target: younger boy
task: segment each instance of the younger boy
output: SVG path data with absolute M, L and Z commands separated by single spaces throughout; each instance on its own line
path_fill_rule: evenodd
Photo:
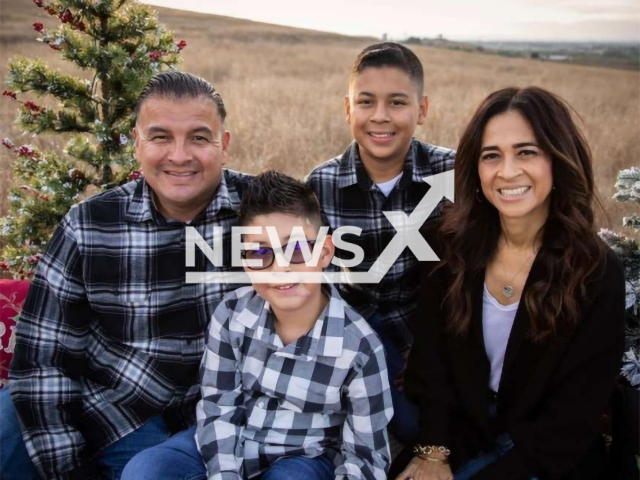
M 304 273 L 320 275 L 333 258 L 334 248 L 329 235 L 321 245 L 318 236 L 322 218 L 317 198 L 309 187 L 283 174 L 268 171 L 256 177 L 245 191 L 240 209 L 240 226 L 257 227 L 258 233 L 244 233 L 243 242 L 256 244 L 257 249 L 243 251 L 242 255 L 253 285 L 228 294 L 213 314 L 207 346 L 201 367 L 201 399 L 197 409 L 197 444 L 206 465 L 208 479 L 233 480 L 253 478 L 265 480 L 385 479 L 389 461 L 389 451 L 386 427 L 393 413 L 383 348 L 377 336 L 363 319 L 344 302 L 333 287 L 319 283 L 306 283 Z M 321 251 L 316 266 L 304 264 L 314 249 Z M 280 244 L 272 243 L 266 227 L 274 227 Z M 287 244 L 292 254 L 287 266 L 285 256 Z M 269 276 L 266 282 L 255 274 Z
M 430 187 L 422 179 L 453 169 L 454 151 L 424 143 L 412 137 L 417 126 L 425 122 L 429 99 L 423 94 L 424 74 L 420 61 L 412 51 L 399 44 L 387 42 L 369 46 L 361 52 L 354 63 L 349 82 L 349 94 L 345 99 L 345 111 L 354 141 L 343 154 L 319 166 L 310 173 L 307 182 L 318 195 L 326 223 L 334 230 L 342 226 L 355 226 L 363 229 L 358 237 L 343 235 L 345 241 L 359 245 L 364 251 L 364 260 L 352 270 L 367 272 L 397 232 L 382 211 L 400 210 L 410 215 Z M 341 294 L 379 333 L 386 350 L 395 413 L 389 429 L 403 442 L 409 443 L 418 435 L 418 408 L 408 403 L 398 388 L 408 352 L 413 342 L 408 321 L 416 311 L 419 285 L 419 262 L 406 247 L 381 282 L 375 285 L 340 287 Z M 442 208 L 442 202 L 430 216 L 429 220 L 436 218 Z

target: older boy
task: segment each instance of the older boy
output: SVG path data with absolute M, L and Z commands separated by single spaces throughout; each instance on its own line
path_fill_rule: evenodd
M 363 229 L 359 237 L 344 235 L 344 240 L 361 246 L 365 254 L 363 262 L 352 270 L 367 272 L 397 232 L 382 211 L 400 210 L 410 214 L 430 187 L 421 179 L 453 169 L 454 151 L 420 142 L 413 137 L 416 127 L 424 123 L 428 108 L 428 98 L 423 94 L 424 76 L 422 65 L 414 53 L 402 45 L 387 42 L 366 47 L 357 57 L 350 76 L 349 94 L 345 99 L 346 118 L 350 126 L 354 141 L 343 154 L 319 166 L 310 173 L 307 182 L 318 195 L 326 222 L 334 230 L 342 226 L 355 226 Z M 341 293 L 369 322 L 380 335 L 386 350 L 396 416 L 391 422 L 391 431 L 404 441 L 409 443 L 417 434 L 417 408 L 408 403 L 398 388 L 406 357 L 413 341 L 407 322 L 416 310 L 419 283 L 418 274 L 418 261 L 409 249 L 405 249 L 381 282 L 376 285 L 341 287 Z M 430 219 L 436 218 L 441 209 L 441 204 L 432 214 Z
M 258 176 L 245 192 L 240 212 L 240 225 L 258 227 L 259 233 L 244 234 L 244 241 L 257 244 L 257 249 L 244 251 L 245 269 L 252 277 L 253 285 L 228 294 L 214 313 L 202 365 L 202 399 L 198 405 L 197 443 L 207 467 L 209 480 L 259 478 L 263 480 L 385 479 L 389 460 L 386 426 L 393 413 L 383 349 L 376 335 L 365 321 L 343 301 L 335 289 L 320 283 L 306 283 L 300 274 L 320 274 L 332 259 L 334 251 L 330 236 L 316 243 L 321 220 L 320 206 L 313 192 L 308 186 L 282 174 L 268 172 Z M 274 244 L 266 229 L 271 226 L 277 231 L 278 244 Z M 317 265 L 313 266 L 310 255 L 312 249 L 320 249 Z M 281 245 L 290 245 L 291 259 L 284 258 Z M 269 275 L 268 279 L 256 279 L 255 272 Z

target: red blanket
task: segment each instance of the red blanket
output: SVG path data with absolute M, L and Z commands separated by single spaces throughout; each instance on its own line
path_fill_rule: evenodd
M 8 382 L 8 371 L 14 349 L 15 341 L 15 330 L 17 321 L 29 287 L 29 281 L 17 281 L 0 279 L 0 389 Z

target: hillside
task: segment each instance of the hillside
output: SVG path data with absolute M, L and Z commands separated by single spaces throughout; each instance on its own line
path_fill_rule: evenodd
M 300 178 L 314 166 L 342 151 L 350 141 L 349 130 L 344 120 L 343 103 L 350 66 L 358 52 L 375 39 L 349 37 L 328 33 L 279 26 L 225 17 L 158 8 L 160 20 L 176 33 L 176 39 L 185 39 L 188 45 L 184 52 L 184 69 L 207 78 L 220 90 L 227 106 L 232 140 L 230 167 L 251 172 L 275 167 Z M 482 53 L 457 51 L 421 46 L 412 47 L 424 63 L 426 75 L 426 91 L 430 98 L 429 122 L 417 132 L 420 139 L 454 148 L 462 129 L 480 100 L 493 90 L 506 86 L 540 85 L 566 98 L 584 119 L 584 127 L 596 160 L 596 173 L 606 207 L 616 228 L 622 216 L 622 209 L 610 201 L 616 172 L 621 168 L 640 164 L 640 74 L 636 72 L 538 62 L 534 60 L 506 58 Z M 50 22 L 29 0 L 2 0 L 0 7 L 0 75 L 5 76 L 7 59 L 12 55 L 40 56 L 53 66 L 69 69 L 52 51 L 35 40 L 32 22 Z M 10 101 L 4 100 L 0 102 L 0 136 L 10 136 L 16 143 L 31 141 L 39 145 L 53 145 L 49 138 L 23 139 L 11 124 L 16 111 Z M 5 211 L 11 157 L 0 151 L 0 213 Z

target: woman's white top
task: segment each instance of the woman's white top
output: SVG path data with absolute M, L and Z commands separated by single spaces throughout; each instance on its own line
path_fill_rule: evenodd
M 502 305 L 492 296 L 485 283 L 484 287 L 482 320 L 483 318 L 483 333 L 485 349 L 491 365 L 491 370 L 489 388 L 495 392 L 499 392 L 499 387 L 503 366 L 506 349 L 509 338 L 514 321 L 519 302 L 508 305 Z
M 377 183 L 378 188 L 381 190 L 384 195 L 388 197 L 390 193 L 393 189 L 396 184 L 402 176 L 403 172 L 402 171 L 399 175 L 392 179 L 388 181 L 381 183 Z

